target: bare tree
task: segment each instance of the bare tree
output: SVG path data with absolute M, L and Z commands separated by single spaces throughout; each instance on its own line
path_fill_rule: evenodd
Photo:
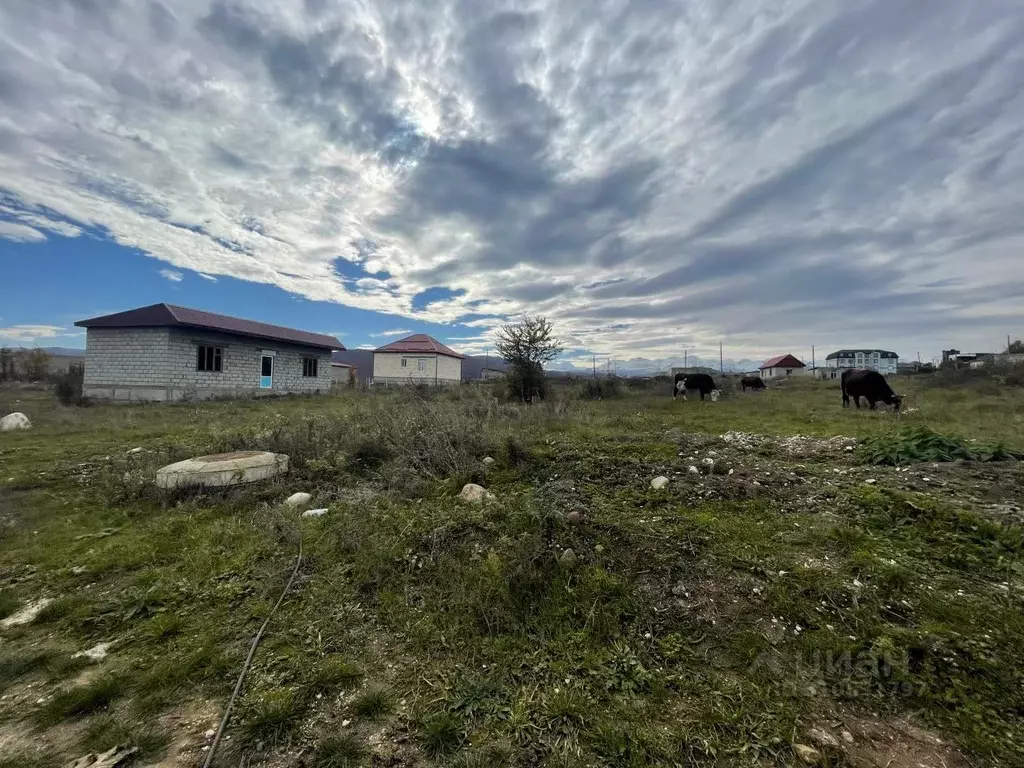
M 49 374 L 52 355 L 44 349 L 35 348 L 28 351 L 24 356 L 23 362 L 25 377 L 31 381 L 39 381 L 45 379 Z
M 511 395 L 525 402 L 530 402 L 536 396 L 544 397 L 545 391 L 544 365 L 552 361 L 562 350 L 562 346 L 556 338 L 551 321 L 542 316 L 524 318 L 520 322 L 503 326 L 498 332 L 495 343 L 497 352 L 511 366 L 507 378 Z

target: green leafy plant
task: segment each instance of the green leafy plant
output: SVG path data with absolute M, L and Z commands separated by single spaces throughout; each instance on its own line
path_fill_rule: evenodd
M 902 428 L 886 434 L 867 438 L 859 445 L 858 456 L 862 463 L 877 465 L 896 465 L 925 461 L 944 462 L 960 459 L 978 461 L 1003 461 L 1024 458 L 1024 452 L 1009 450 L 1002 442 L 991 445 L 981 444 L 969 444 L 961 437 L 940 434 L 924 426 L 916 425 Z

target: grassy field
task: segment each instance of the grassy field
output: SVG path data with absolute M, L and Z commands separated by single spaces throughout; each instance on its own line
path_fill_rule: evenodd
M 674 402 L 660 391 L 586 402 L 566 390 L 533 408 L 503 403 L 472 387 L 425 397 L 392 391 L 326 397 L 163 405 L 62 408 L 44 391 L 0 390 L 0 414 L 22 410 L 35 424 L 28 432 L 0 434 L 0 703 L 0 767 L 63 766 L 76 757 L 120 746 L 137 749 L 126 765 L 199 766 L 252 640 L 303 553 L 297 581 L 269 626 L 215 762 L 216 766 L 646 765 L 1024 766 L 1024 511 L 1024 474 L 1018 461 L 984 461 L 1024 449 L 1024 389 L 927 387 L 911 380 L 904 415 L 842 409 L 836 386 L 806 381 L 756 394 L 727 393 L 718 403 Z M 220 493 L 160 492 L 150 482 L 156 468 L 185 457 L 240 449 L 274 450 L 291 456 L 291 472 L 281 479 Z M 280 504 L 295 491 L 308 491 L 327 515 L 303 520 Z M 954 461 L 907 462 L 902 453 L 937 444 Z M 496 496 L 480 506 L 456 498 L 465 482 L 478 482 Z M 48 600 L 32 622 L 11 624 L 21 610 Z M 924 428 L 964 440 L 940 442 Z

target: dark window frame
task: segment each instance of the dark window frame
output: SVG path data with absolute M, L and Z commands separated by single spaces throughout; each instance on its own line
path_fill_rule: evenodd
M 318 367 L 319 359 L 315 357 L 302 357 L 302 376 L 305 378 L 318 378 Z
M 200 344 L 197 345 L 196 368 L 197 372 L 216 373 L 221 373 L 223 369 L 223 347 Z

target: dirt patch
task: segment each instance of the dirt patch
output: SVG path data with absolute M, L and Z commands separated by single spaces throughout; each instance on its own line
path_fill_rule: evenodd
M 213 702 L 194 702 L 176 711 L 163 715 L 160 719 L 160 723 L 170 736 L 170 741 L 165 758 L 158 761 L 145 763 L 139 768 L 193 768 L 205 759 L 207 749 L 210 745 L 221 714 Z M 230 746 L 231 741 L 227 741 L 221 746 Z
M 843 750 L 849 763 L 856 768 L 970 768 L 972 764 L 955 746 L 932 733 L 905 720 L 901 720 L 888 723 L 866 718 L 844 718 L 844 728 L 853 739 L 852 743 L 843 743 Z

